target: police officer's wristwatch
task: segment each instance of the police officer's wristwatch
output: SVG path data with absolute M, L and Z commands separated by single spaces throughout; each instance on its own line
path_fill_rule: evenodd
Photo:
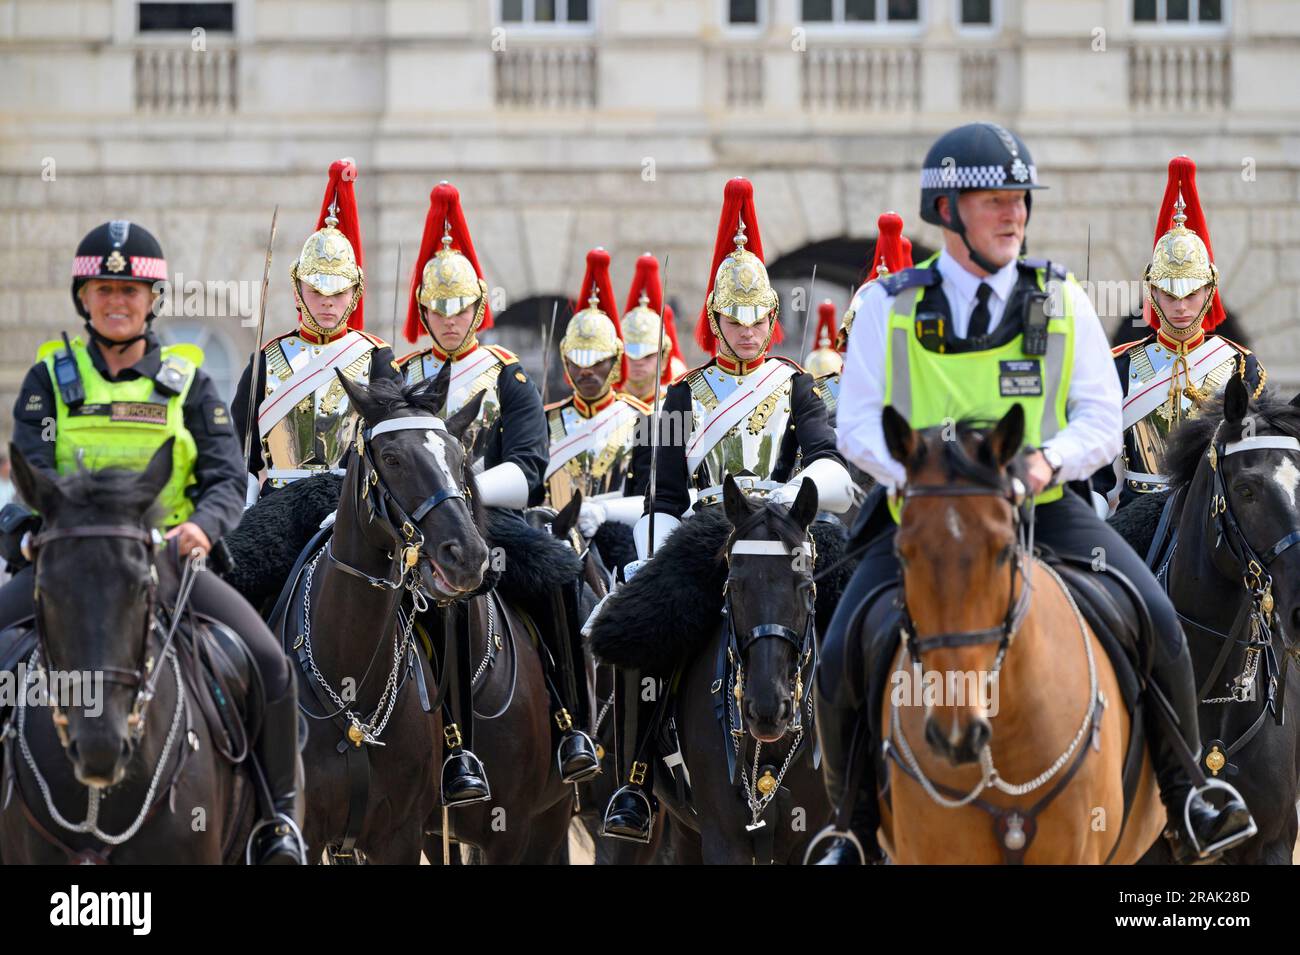
M 1059 477 L 1064 463 L 1060 453 L 1049 447 L 1042 447 L 1039 450 L 1045 460 L 1051 468 L 1051 477 L 1048 486 L 1053 487 L 1059 483 Z

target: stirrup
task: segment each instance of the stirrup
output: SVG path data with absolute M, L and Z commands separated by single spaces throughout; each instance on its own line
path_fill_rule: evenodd
M 833 824 L 827 826 L 818 832 L 809 843 L 806 849 L 802 864 L 806 866 L 810 865 L 814 848 L 823 842 L 838 838 L 843 838 L 853 846 L 859 856 L 859 863 L 863 866 L 868 866 L 865 850 L 857 836 L 850 830 L 837 829 Z
M 441 800 L 442 806 L 453 807 L 490 801 L 492 797 L 490 781 L 479 757 L 468 749 L 459 749 L 446 757 L 440 771 L 440 787 L 444 779 L 448 764 L 455 760 L 466 758 L 471 762 L 472 766 L 471 770 L 483 780 L 485 791 L 483 796 L 465 799 L 447 803 L 444 790 Z
M 1194 797 L 1214 788 L 1226 791 L 1230 797 L 1235 797 L 1245 807 L 1245 801 L 1237 789 L 1226 781 L 1215 778 L 1207 778 L 1202 786 L 1193 786 L 1189 791 L 1185 800 L 1183 817 L 1185 833 L 1197 858 L 1202 860 L 1215 856 L 1248 840 L 1257 834 L 1258 828 L 1252 814 L 1248 812 L 1249 824 L 1248 828 L 1238 833 L 1226 836 L 1217 842 L 1204 847 L 1200 845 L 1190 819 L 1190 806 Z
M 572 728 L 561 738 L 555 754 L 557 768 L 564 784 L 582 783 L 590 780 L 601 774 L 600 756 L 595 743 L 585 731 Z M 575 737 L 586 741 L 590 755 L 595 758 L 595 765 L 592 769 L 583 771 L 577 775 L 566 778 L 564 774 L 562 752 L 567 741 L 572 747 Z
M 287 828 L 288 834 L 292 835 L 297 849 L 297 865 L 307 866 L 307 853 L 303 836 L 296 822 L 286 814 L 277 812 L 272 818 L 262 820 L 255 824 L 249 835 L 246 843 L 245 858 L 245 864 L 250 866 L 254 865 L 252 858 L 252 848 L 259 832 L 266 827 L 275 826 L 282 824 Z
M 625 784 L 615 791 L 608 803 L 602 821 L 599 834 L 603 837 L 645 845 L 650 843 L 653 837 L 654 819 L 654 809 L 650 801 L 649 797 L 641 787 Z M 646 811 L 646 817 L 649 821 L 646 837 L 642 838 L 608 831 L 608 822 L 616 800 L 626 791 L 641 801 Z

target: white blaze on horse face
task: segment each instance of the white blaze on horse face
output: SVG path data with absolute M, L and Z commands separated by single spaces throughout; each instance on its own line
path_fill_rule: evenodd
M 1300 470 L 1288 456 L 1275 470 L 1273 476 L 1274 480 L 1288 497 L 1291 507 L 1295 509 L 1297 490 L 1300 485 Z
M 954 541 L 961 541 L 963 534 L 963 528 L 961 520 L 955 508 L 951 505 L 947 508 L 946 517 L 946 526 Z
M 458 486 L 448 462 L 445 443 L 434 430 L 428 430 L 424 446 L 434 458 L 438 466 L 447 482 L 448 487 L 453 488 Z

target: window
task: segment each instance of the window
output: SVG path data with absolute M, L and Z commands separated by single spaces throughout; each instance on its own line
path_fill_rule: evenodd
M 963 26 L 991 26 L 993 22 L 993 5 L 992 0 L 960 0 L 960 21 Z
M 590 0 L 501 0 L 500 9 L 500 18 L 502 23 L 518 23 L 541 26 L 574 24 L 579 25 L 586 25 L 591 21 Z
M 234 33 L 234 2 L 140 2 L 138 6 L 138 29 L 139 33 L 181 31 L 186 33 L 198 28 L 213 32 Z
M 1200 24 L 1219 25 L 1223 23 L 1223 0 L 1134 0 L 1133 9 L 1133 19 L 1135 23 L 1148 23 L 1187 24 L 1191 25 Z
M 801 0 L 802 21 L 809 24 L 822 23 L 843 23 L 847 24 L 870 23 L 916 23 L 919 19 L 919 0 Z
M 735 25 L 757 25 L 759 21 L 758 0 L 729 0 L 728 7 L 728 23 Z

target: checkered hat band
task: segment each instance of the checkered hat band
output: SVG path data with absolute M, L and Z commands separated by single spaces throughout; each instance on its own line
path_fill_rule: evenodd
M 132 277 L 157 280 L 167 280 L 167 268 L 165 259 L 161 258 L 132 256 L 130 260 Z
M 73 277 L 81 277 L 97 275 L 102 261 L 102 256 L 93 255 L 95 256 L 78 256 L 74 257 L 73 269 Z
M 921 180 L 921 188 L 944 188 L 973 189 L 997 187 L 1008 183 L 1006 169 L 1000 165 L 931 167 L 922 169 Z M 1037 184 L 1036 169 L 1035 165 L 1027 165 L 1028 177 L 1024 184 L 1025 186 Z

